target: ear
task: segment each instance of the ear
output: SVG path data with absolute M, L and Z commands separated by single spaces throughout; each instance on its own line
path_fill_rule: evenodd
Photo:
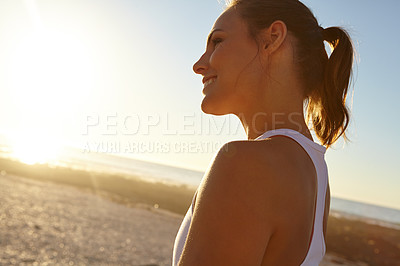
M 286 38 L 287 34 L 287 28 L 285 23 L 279 20 L 277 20 L 272 23 L 269 28 L 262 30 L 261 35 L 262 44 L 262 48 L 267 54 L 271 54 L 278 50 L 281 46 Z

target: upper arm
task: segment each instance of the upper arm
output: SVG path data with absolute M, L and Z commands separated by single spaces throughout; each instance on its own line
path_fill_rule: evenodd
M 268 242 L 275 230 L 277 207 L 273 200 L 279 192 L 278 184 L 274 181 L 277 174 L 282 175 L 282 171 L 278 172 L 273 165 L 264 158 L 260 158 L 254 149 L 243 142 L 233 142 L 224 146 L 217 155 L 210 169 L 199 188 L 192 220 L 184 249 L 181 258 L 180 265 L 257 265 L 261 264 Z
M 327 224 L 329 216 L 330 208 L 331 195 L 330 194 L 330 187 L 328 182 L 328 184 L 325 199 L 324 220 L 323 218 L 323 233 L 326 240 L 327 232 Z

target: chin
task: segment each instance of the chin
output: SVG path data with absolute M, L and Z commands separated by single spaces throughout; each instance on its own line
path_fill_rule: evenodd
M 225 115 L 230 113 L 221 103 L 224 101 L 216 99 L 216 97 L 205 96 L 201 104 L 201 109 L 204 113 L 212 115 Z

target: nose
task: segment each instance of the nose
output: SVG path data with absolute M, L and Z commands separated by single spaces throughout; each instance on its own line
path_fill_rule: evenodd
M 206 59 L 205 52 L 200 58 L 193 66 L 193 70 L 196 74 L 200 74 L 200 75 L 204 73 L 208 68 L 208 61 Z

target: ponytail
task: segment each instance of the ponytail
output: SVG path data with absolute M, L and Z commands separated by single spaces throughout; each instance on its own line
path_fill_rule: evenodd
M 310 118 L 317 136 L 323 145 L 330 146 L 342 135 L 347 139 L 345 132 L 349 122 L 349 111 L 346 105 L 346 97 L 352 74 L 353 54 L 353 46 L 348 34 L 344 29 L 337 27 L 330 27 L 322 30 L 323 39 L 328 42 L 333 51 L 329 59 L 327 59 L 323 70 L 324 71 L 322 84 L 309 96 L 308 101 L 307 116 L 310 121 Z

